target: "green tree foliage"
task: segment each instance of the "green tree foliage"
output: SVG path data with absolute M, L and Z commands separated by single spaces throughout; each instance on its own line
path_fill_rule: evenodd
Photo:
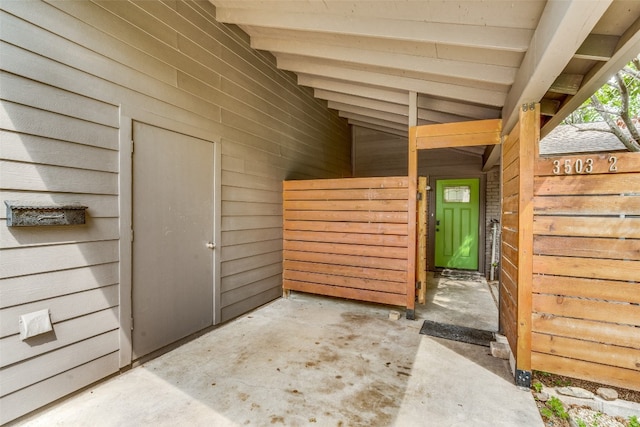
M 608 129 L 582 127 L 581 131 L 596 131 L 612 133 L 622 142 L 629 151 L 640 152 L 640 56 L 638 56 L 617 73 L 601 88 L 587 100 L 575 111 L 565 119 L 564 124 L 588 123 L 604 121 L 608 125 Z

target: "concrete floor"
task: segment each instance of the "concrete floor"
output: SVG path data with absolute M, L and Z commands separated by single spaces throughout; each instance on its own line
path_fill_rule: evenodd
M 145 364 L 87 390 L 23 421 L 18 425 L 39 426 L 238 426 L 246 425 L 333 426 L 543 426 L 531 393 L 515 387 L 506 361 L 490 357 L 488 348 L 419 335 L 422 321 L 438 312 L 447 319 L 454 319 L 464 326 L 483 327 L 497 326 L 497 311 L 494 304 L 491 313 L 477 313 L 472 301 L 482 300 L 483 284 L 472 281 L 468 286 L 458 280 L 432 279 L 427 306 L 418 306 L 415 320 L 389 320 L 390 307 L 296 293 L 288 299 L 280 299 L 227 324 Z M 451 316 L 450 310 L 461 312 L 459 316 Z

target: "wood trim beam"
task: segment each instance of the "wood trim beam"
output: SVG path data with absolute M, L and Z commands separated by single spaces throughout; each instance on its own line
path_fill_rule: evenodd
M 275 54 L 283 54 L 345 62 L 350 64 L 389 68 L 420 73 L 427 73 L 432 75 L 464 80 L 485 82 L 508 86 L 512 84 L 515 78 L 517 68 L 488 64 L 484 64 L 396 53 L 384 52 L 366 49 L 361 46 L 350 47 L 273 37 L 251 36 L 251 48 L 269 51 Z
M 355 120 L 359 121 L 363 123 L 368 123 L 374 125 L 381 126 L 392 129 L 403 131 L 407 130 L 406 124 L 399 124 L 394 122 L 390 122 L 385 120 L 373 118 L 369 116 L 352 113 L 348 112 L 340 111 L 339 116 L 348 120 Z
M 314 96 L 317 98 L 339 103 L 391 113 L 401 115 L 408 115 L 408 105 L 404 105 L 392 103 L 341 93 L 323 90 L 321 89 L 314 89 Z
M 416 144 L 418 149 L 428 149 L 500 144 L 501 140 L 501 119 L 488 120 L 421 126 L 416 127 L 414 132 Z
M 361 83 L 393 89 L 424 94 L 451 99 L 462 99 L 468 102 L 477 103 L 481 105 L 500 106 L 505 102 L 506 93 L 498 91 L 431 81 L 408 77 L 402 77 L 395 75 L 378 72 L 343 67 L 326 63 L 322 61 L 308 60 L 303 61 L 293 57 L 277 56 L 277 68 L 293 72 L 319 76 L 352 82 Z
M 590 34 L 575 53 L 574 58 L 586 60 L 607 61 L 611 59 L 616 50 L 616 48 L 620 40 L 620 36 L 596 34 Z
M 533 32 L 529 29 L 441 23 L 382 18 L 369 16 L 354 20 L 352 16 L 333 14 L 285 12 L 266 8 L 256 9 L 245 9 L 229 7 L 217 7 L 216 12 L 216 21 L 243 26 L 266 27 L 293 30 L 373 37 L 457 45 L 478 48 L 496 49 L 519 52 L 524 52 L 527 48 Z
M 518 121 L 520 106 L 532 102 L 539 102 L 588 36 L 590 32 L 611 4 L 612 0 L 606 0 L 595 2 L 586 2 L 579 0 L 549 1 L 546 5 L 514 83 L 505 101 L 502 114 L 504 120 L 503 131 L 508 134 Z
M 531 343 L 533 260 L 533 224 L 534 212 L 533 208 L 534 188 L 534 173 L 537 156 L 537 149 L 539 141 L 540 119 L 539 105 L 537 103 L 534 108 L 521 109 L 519 115 L 519 161 L 520 169 L 518 211 L 519 216 L 518 225 L 518 263 L 517 318 L 516 371 L 531 371 Z
M 601 66 L 594 67 L 590 72 L 586 74 L 583 80 L 582 85 L 577 93 L 561 106 L 556 115 L 546 122 L 541 131 L 541 137 L 545 136 L 554 128 L 566 117 L 583 103 L 588 98 L 607 82 L 611 75 L 619 70 L 623 67 L 635 56 L 640 52 L 640 17 L 627 30 L 620 38 L 616 50 L 611 59 Z
M 369 98 L 396 104 L 408 105 L 407 91 L 389 89 L 361 84 L 358 82 L 351 82 L 338 80 L 302 73 L 298 73 L 298 84 L 302 86 L 306 86 L 327 91 L 344 93 L 364 98 Z
M 348 119 L 348 123 L 354 126 L 358 126 L 359 127 L 373 130 L 397 136 L 404 138 L 408 138 L 408 130 L 403 131 L 369 123 L 364 122 L 352 119 Z
M 334 109 L 342 112 L 346 112 L 379 119 L 394 123 L 398 123 L 407 127 L 409 118 L 405 115 L 396 114 L 383 111 L 346 104 L 332 101 L 328 101 L 328 108 Z

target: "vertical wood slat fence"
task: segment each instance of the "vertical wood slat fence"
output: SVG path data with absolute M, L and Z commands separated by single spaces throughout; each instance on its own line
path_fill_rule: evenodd
M 283 288 L 285 295 L 291 290 L 399 306 L 405 306 L 407 302 L 408 258 L 408 177 L 385 177 L 381 178 L 352 178 L 288 181 L 283 182 Z
M 584 155 L 545 158 L 537 161 L 534 182 L 534 220 L 533 225 L 534 245 L 532 291 L 532 368 L 632 389 L 640 390 L 640 153 L 599 153 Z

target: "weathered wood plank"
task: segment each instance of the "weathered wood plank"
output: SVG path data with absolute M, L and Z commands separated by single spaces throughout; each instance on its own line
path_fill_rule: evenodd
M 339 260 L 341 265 L 357 267 L 376 268 L 380 268 L 390 270 L 394 270 L 406 272 L 407 268 L 406 258 L 398 259 L 375 257 L 369 257 L 346 255 L 340 255 Z M 284 250 L 284 260 L 288 260 L 332 264 L 336 264 L 336 258 L 335 254 L 329 253 L 321 253 L 300 251 Z
M 422 176 L 418 178 L 418 191 L 420 196 L 418 202 L 417 237 L 417 244 L 416 277 L 420 287 L 418 293 L 418 301 L 421 305 L 426 303 L 427 277 L 427 225 L 428 211 L 427 206 L 428 202 L 427 187 L 427 177 Z
M 432 135 L 428 136 L 418 136 L 416 141 L 418 150 L 444 148 L 463 147 L 476 146 L 495 145 L 500 144 L 501 141 L 500 132 L 485 132 L 487 133 L 482 133 L 455 135 L 448 135 L 436 136 Z
M 407 236 L 403 236 L 383 234 L 346 233 L 335 233 L 325 232 L 321 233 L 309 231 L 298 231 L 286 230 L 284 234 L 284 240 L 297 241 L 322 242 L 331 243 L 354 244 L 374 246 L 407 247 Z
M 462 122 L 437 124 L 418 126 L 415 127 L 415 134 L 416 138 L 425 137 L 441 136 L 474 134 L 491 133 L 500 133 L 502 124 L 501 119 L 488 119 L 486 120 L 478 120 Z
M 288 281 L 305 282 L 313 284 L 327 285 L 341 287 L 400 294 L 404 294 L 406 283 L 393 282 L 371 279 L 362 279 L 353 277 L 349 277 L 330 274 L 324 274 L 289 270 L 285 270 L 283 274 L 283 280 Z
M 299 201 L 285 200 L 283 203 L 285 211 L 303 210 L 320 211 L 359 211 L 390 212 L 407 211 L 407 201 L 406 200 L 365 200 L 337 201 L 331 200 Z
M 583 163 L 583 171 L 586 175 L 587 159 L 592 159 L 592 165 L 589 169 L 591 174 L 627 173 L 634 172 L 640 172 L 640 156 L 634 153 L 615 152 L 617 153 L 588 153 L 577 155 L 557 156 L 541 158 L 537 160 L 535 170 L 535 176 L 554 176 L 560 174 L 565 175 L 565 165 L 571 166 L 570 171 L 575 174 L 575 165 L 578 160 Z M 612 156 L 616 158 L 615 165 L 612 160 L 609 160 Z M 610 170 L 612 166 L 615 166 L 615 171 Z
M 613 320 L 617 323 L 638 326 L 640 326 L 640 306 L 626 303 L 617 303 L 598 300 L 539 294 L 533 294 L 533 311 L 539 313 L 546 313 L 557 316 L 577 318 L 577 319 L 594 320 L 605 322 L 609 322 Z M 616 314 L 614 319 L 611 318 L 614 311 Z
M 292 200 L 407 200 L 407 191 L 403 188 L 374 188 L 372 189 L 357 190 L 351 189 L 339 189 L 301 190 L 292 190 L 284 191 L 283 198 L 285 201 Z
M 574 276 L 597 279 L 604 279 L 628 281 L 637 281 L 640 277 L 640 261 L 569 257 L 563 257 L 535 255 L 533 259 L 535 273 L 562 276 Z
M 517 195 L 519 190 L 519 175 L 509 180 L 507 180 L 503 178 L 503 197 L 511 196 L 513 195 Z
M 519 180 L 520 174 L 520 161 L 515 161 L 507 165 L 504 165 L 503 170 L 503 182 L 506 183 L 515 180 Z M 512 194 L 518 191 L 519 185 L 518 188 L 510 188 L 510 192 L 504 194 Z
M 559 195 L 594 195 L 630 193 L 640 193 L 640 174 L 611 174 L 607 175 L 580 175 L 558 176 L 543 176 L 534 178 L 534 192 L 536 196 Z
M 612 301 L 640 304 L 640 283 L 633 283 L 620 281 L 557 276 L 543 275 L 534 275 L 533 280 L 533 292 L 544 294 L 563 295 L 573 297 L 578 297 Z
M 518 200 L 520 195 L 517 193 L 512 195 L 503 195 L 502 202 L 502 207 L 503 215 L 516 214 L 516 218 L 518 213 L 519 205 Z
M 352 266 L 335 264 L 328 264 L 288 260 L 284 260 L 284 270 L 310 272 L 326 274 L 332 274 L 349 277 L 380 280 L 388 282 L 395 282 L 406 283 L 407 271 L 390 270 L 379 268 L 356 267 Z
M 288 180 L 283 182 L 283 190 L 299 190 L 342 189 L 372 189 L 395 188 L 408 188 L 408 181 L 407 177 L 383 177 L 381 178 L 351 178 L 329 179 L 307 180 Z
M 621 218 L 611 217 L 577 217 L 555 216 L 543 216 L 539 215 L 535 217 L 533 224 L 533 234 L 546 235 L 586 237 L 627 238 L 640 238 L 640 218 L 634 217 Z
M 611 367 L 611 366 L 588 362 L 546 354 L 536 352 L 532 354 L 532 369 L 564 375 L 574 378 L 578 378 L 624 388 L 640 391 L 640 371 Z
M 589 320 L 568 318 L 539 313 L 533 313 L 532 317 L 533 321 L 533 330 L 537 332 L 551 335 L 568 337 L 638 349 L 640 346 L 640 329 L 634 326 Z
M 363 211 L 289 211 L 284 215 L 288 220 L 307 221 L 327 221 L 350 222 L 363 222 L 386 223 L 390 223 L 407 224 L 407 212 L 377 212 L 373 211 L 369 212 Z
M 567 358 L 580 360 L 627 369 L 637 370 L 637 364 L 640 359 L 640 349 L 635 349 L 589 341 L 537 333 L 532 333 L 532 351 L 535 352 L 557 355 Z
M 312 221 L 297 221 L 285 219 L 283 226 L 285 230 L 311 231 L 333 233 L 360 233 L 367 234 L 388 235 L 407 236 L 407 229 L 406 224 L 396 223 L 381 223 L 365 222 L 361 223 L 353 222 L 334 222 Z
M 405 294 L 396 294 L 360 289 L 349 288 L 299 282 L 284 280 L 284 289 L 312 293 L 322 295 L 352 299 L 390 305 L 400 306 L 404 306 L 406 302 L 406 298 Z
M 549 255 L 590 258 L 622 259 L 633 260 L 640 260 L 640 240 L 632 239 L 579 237 L 534 235 L 534 254 L 541 255 Z
M 556 197 L 534 197 L 534 210 L 536 214 L 555 215 L 609 215 L 613 212 L 620 215 L 640 215 L 640 195 L 630 196 L 621 196 L 617 195 L 605 196 L 570 196 L 565 195 Z M 621 192 L 626 191 L 621 188 Z
M 285 250 L 314 252 L 319 253 L 325 253 L 335 255 L 349 255 L 365 257 L 374 257 L 406 260 L 406 247 L 387 247 L 383 249 L 379 247 L 372 246 L 372 247 L 360 245 L 328 243 L 289 241 L 285 240 L 283 246 Z M 336 263 L 340 265 L 340 257 L 336 257 Z

